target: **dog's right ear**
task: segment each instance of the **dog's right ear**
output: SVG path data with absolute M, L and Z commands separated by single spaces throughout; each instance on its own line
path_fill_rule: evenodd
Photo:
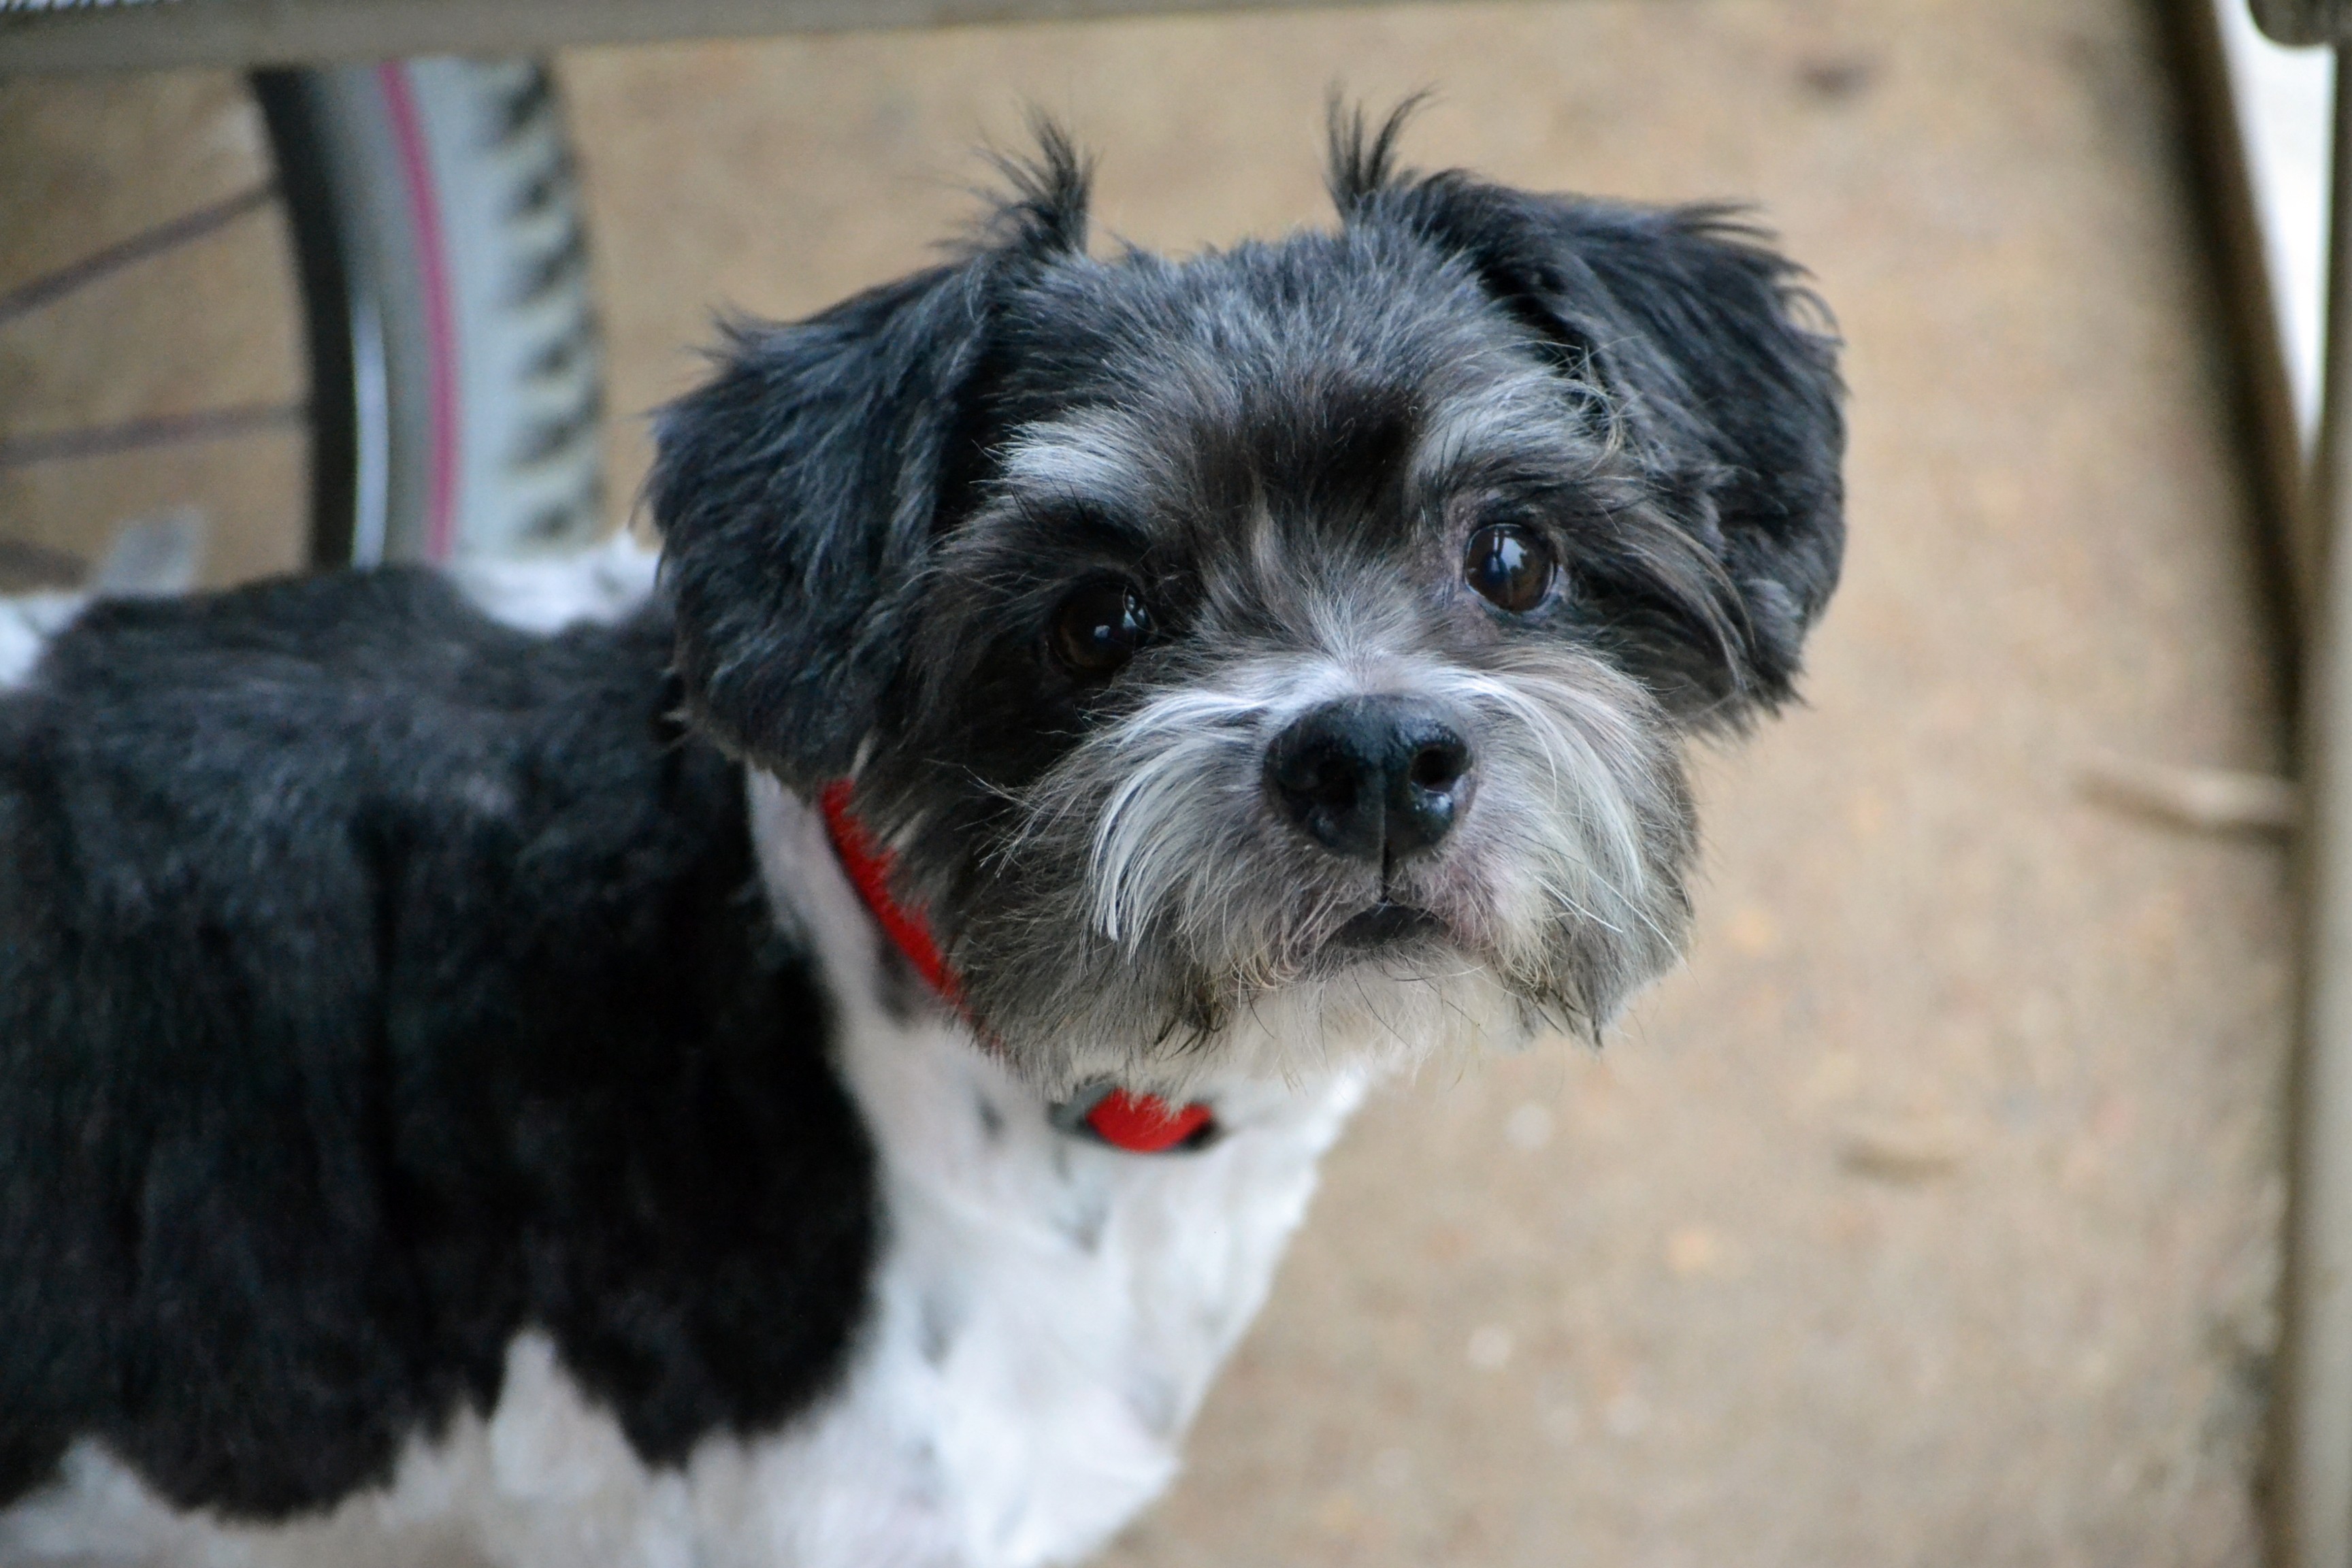
M 648 499 L 663 540 L 662 577 L 676 620 L 676 659 L 696 721 L 715 739 L 805 790 L 848 773 L 895 664 L 897 640 L 884 611 L 925 558 L 938 512 L 946 443 L 956 429 L 987 312 L 985 266 L 975 260 L 919 274 L 856 297 L 805 321 L 782 325 L 729 322 L 715 378 L 660 414 Z
M 677 663 L 695 720 L 715 739 L 806 793 L 850 772 L 904 655 L 903 616 L 938 531 L 952 513 L 985 433 L 980 410 L 994 303 L 1037 267 L 1084 249 L 1088 168 L 1063 135 L 1042 123 L 1034 163 L 998 162 L 1013 186 L 962 259 L 863 293 L 799 323 L 728 325 L 713 380 L 660 413 L 648 499 L 664 542 L 662 578 L 677 624 Z

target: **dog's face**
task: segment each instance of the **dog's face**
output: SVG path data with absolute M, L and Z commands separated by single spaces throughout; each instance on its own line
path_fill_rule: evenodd
M 948 948 L 976 1023 L 1049 1088 L 1097 1079 L 1175 1090 L 1212 1072 L 1298 1073 L 1339 1054 L 1518 1037 L 1545 1023 L 1591 1033 L 1679 951 L 1694 837 L 1682 748 L 1788 696 L 1801 636 L 1833 586 L 1841 547 L 1838 393 L 1830 343 L 1798 322 L 1788 268 L 1711 211 L 1643 211 L 1390 173 L 1394 124 L 1334 141 L 1342 228 L 1182 261 L 1084 253 L 1084 175 L 1057 138 L 971 255 L 788 327 L 738 331 L 719 377 L 667 415 L 654 489 L 688 690 L 713 731 L 805 793 L 844 775 Z

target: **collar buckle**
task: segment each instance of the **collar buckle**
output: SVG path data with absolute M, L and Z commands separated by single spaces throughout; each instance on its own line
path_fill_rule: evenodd
M 1057 1130 L 1132 1153 L 1153 1154 L 1197 1152 L 1216 1141 L 1223 1131 L 1211 1106 L 1200 1100 L 1175 1106 L 1156 1096 L 1129 1091 L 1102 1083 L 1049 1109 L 1049 1118 Z

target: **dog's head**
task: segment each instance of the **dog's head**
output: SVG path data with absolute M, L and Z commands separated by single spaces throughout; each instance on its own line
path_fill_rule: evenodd
M 1694 837 L 1683 747 L 1789 698 L 1803 637 L 1839 573 L 1843 428 L 1833 350 L 1786 264 L 1718 208 L 1637 209 L 1391 168 L 1397 120 L 1335 124 L 1331 184 L 1342 226 L 1185 259 L 1086 253 L 1087 171 L 1057 133 L 961 258 L 852 299 L 800 324 L 735 328 L 714 381 L 666 413 L 652 490 L 690 700 L 711 732 L 804 795 L 853 776 L 860 816 L 896 851 L 902 894 L 929 910 L 979 1026 L 1049 1087 L 1100 1079 L 1173 1090 L 1210 1071 L 1297 1072 L 1338 1053 L 1522 1035 L 1544 1023 L 1591 1033 L 1679 951 Z

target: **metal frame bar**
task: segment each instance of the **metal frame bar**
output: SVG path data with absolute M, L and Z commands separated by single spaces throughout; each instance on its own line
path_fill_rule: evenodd
M 2303 773 L 2306 802 L 2303 864 L 2305 910 L 2301 1028 L 2290 1080 L 2288 1206 L 2278 1433 L 2277 1555 L 2285 1568 L 2352 1568 L 2352 50 L 2338 47 L 2330 191 L 2331 232 L 2325 399 L 2315 478 L 2321 569 L 2315 615 L 2304 641 Z
M 2328 197 L 2331 223 L 2318 450 L 2306 460 L 2287 386 L 2256 211 L 2211 0 L 2175 0 L 2192 103 L 2202 133 L 2210 193 L 2216 200 L 2230 314 L 2239 337 L 2263 513 L 2284 578 L 2288 673 L 2298 703 L 2295 745 L 2305 830 L 2297 848 L 2301 917 L 2296 1029 L 2284 1100 L 2289 1205 L 2283 1232 L 2282 1333 L 2273 1412 L 2271 1557 L 2278 1568 L 2352 1568 L 2352 48 L 2338 47 Z M 2352 44 L 2352 0 L 2220 0 L 2248 5 L 2263 31 L 2283 45 Z
M 54 4 L 40 9 L 10 9 L 0 0 L 0 77 L 206 66 L 255 68 L 440 54 L 532 55 L 569 47 L 601 44 L 1269 8 L 1264 0 L 172 0 L 163 4 Z
M 2263 31 L 2278 43 L 2293 46 L 2338 43 L 2352 36 L 2352 0 L 2252 0 L 2252 12 Z
M 2274 645 L 2284 691 L 2296 697 L 2299 641 L 2315 619 L 2319 586 L 2318 532 L 2311 469 L 2294 398 L 2257 191 L 2216 0 L 2167 0 L 2165 16 L 2190 118 L 2196 130 L 2202 195 L 2220 265 L 2220 293 L 2235 360 L 2258 516 L 2268 531 L 2266 563 L 2284 622 Z
M 2281 1568 L 2352 1568 L 2352 0 L 2250 0 L 2257 24 L 2280 44 L 2332 44 L 2337 49 L 2328 200 L 2330 218 L 2323 406 L 2305 515 L 2309 530 L 2298 643 L 2301 708 L 2298 739 L 2305 828 L 2299 868 L 2303 905 L 2299 1025 L 2287 1087 L 2289 1202 L 2284 1229 L 2280 1373 L 2275 1400 L 2273 1556 Z M 2282 437 L 2274 428 L 2262 434 L 2273 448 Z
M 2337 47 L 2329 194 L 2330 218 L 2323 406 L 2309 509 L 2314 571 L 2301 632 L 2301 757 L 2305 823 L 2301 866 L 2304 918 L 2299 1021 L 2287 1102 L 2289 1195 L 2282 1293 L 2283 1336 L 2274 1415 L 2275 1477 L 2273 1556 L 2281 1568 L 2352 1568 L 2352 0 L 2251 0 L 2257 24 L 2278 42 Z

